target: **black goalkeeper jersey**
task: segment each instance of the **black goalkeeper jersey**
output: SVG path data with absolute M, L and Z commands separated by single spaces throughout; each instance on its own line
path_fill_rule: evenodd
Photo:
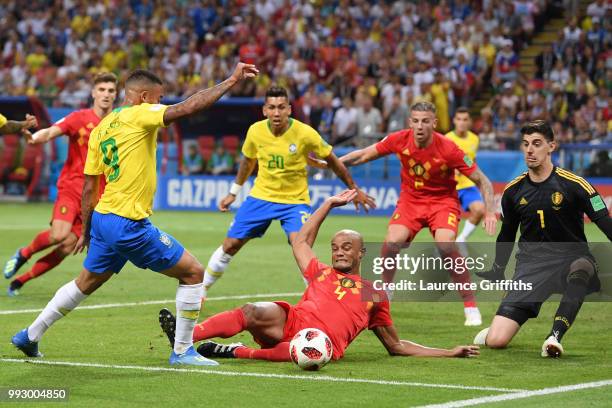
M 584 243 L 584 245 L 570 245 L 571 248 L 586 248 L 586 237 L 584 231 L 584 213 L 593 221 L 609 215 L 608 210 L 602 198 L 589 182 L 584 179 L 562 168 L 554 167 L 550 176 L 544 181 L 537 183 L 530 180 L 526 172 L 508 184 L 504 191 L 501 202 L 503 223 L 511 225 L 513 232 L 520 225 L 519 249 L 521 253 L 536 256 L 540 255 L 545 256 L 551 253 L 535 253 L 543 247 L 526 243 Z M 546 245 L 555 253 L 563 253 L 568 249 L 562 245 Z

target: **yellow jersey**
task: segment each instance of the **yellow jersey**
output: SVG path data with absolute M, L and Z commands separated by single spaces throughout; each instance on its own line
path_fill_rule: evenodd
M 96 211 L 103 214 L 112 213 L 133 220 L 144 219 L 152 214 L 152 207 L 156 186 L 156 156 L 157 132 L 159 128 L 165 126 L 163 118 L 167 105 L 143 103 L 139 105 L 119 107 L 106 116 L 92 131 L 89 139 L 87 159 L 84 170 L 86 175 L 97 175 L 104 174 L 106 181 L 105 190 L 96 207 Z
M 454 130 L 445 135 L 450 139 L 473 161 L 475 160 L 479 144 L 479 137 L 474 133 L 468 130 L 466 137 L 461 137 L 456 134 Z M 457 174 L 456 177 L 457 184 L 456 189 L 459 190 L 476 185 L 469 178 L 462 174 Z
M 256 198 L 276 203 L 295 204 L 310 203 L 307 179 L 307 156 L 312 152 L 321 158 L 329 157 L 333 148 L 311 127 L 297 120 L 290 118 L 288 130 L 278 137 L 273 134 L 267 119 L 257 122 L 250 126 L 242 150 L 244 157 L 258 160 L 258 174 L 250 195 Z
M 0 128 L 4 126 L 8 121 L 8 119 L 4 116 L 1 114 L 0 115 Z

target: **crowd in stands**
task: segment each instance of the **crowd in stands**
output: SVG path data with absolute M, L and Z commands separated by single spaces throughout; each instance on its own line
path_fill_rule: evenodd
M 246 81 L 231 93 L 238 96 L 261 96 L 272 82 L 291 89 L 299 115 L 332 143 L 366 145 L 388 132 L 405 127 L 409 104 L 422 99 L 436 103 L 440 132 L 450 131 L 452 111 L 460 105 L 469 106 L 481 92 L 492 87 L 496 95 L 475 123 L 485 148 L 516 149 L 518 124 L 527 119 L 544 118 L 553 120 L 563 141 L 602 140 L 610 135 L 610 89 L 612 85 L 612 56 L 610 52 L 610 8 L 604 0 L 591 4 L 584 18 L 575 13 L 551 49 L 538 57 L 538 78 L 527 78 L 518 71 L 519 55 L 555 8 L 553 0 L 444 0 L 428 2 L 347 0 L 327 1 L 291 0 L 224 0 L 220 1 L 110 0 L 20 0 L 0 3 L 0 95 L 37 95 L 49 106 L 84 107 L 88 102 L 91 76 L 100 71 L 111 71 L 123 78 L 130 69 L 148 68 L 164 77 L 167 97 L 185 98 L 201 87 L 211 86 L 227 77 L 238 60 L 257 64 L 261 71 L 256 81 Z M 196 160 L 187 167 L 201 166 Z

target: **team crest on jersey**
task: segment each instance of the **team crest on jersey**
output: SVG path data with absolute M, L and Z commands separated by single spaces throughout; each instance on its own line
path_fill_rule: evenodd
M 340 285 L 344 288 L 353 288 L 356 286 L 355 281 L 349 278 L 342 278 L 340 281 Z
M 400 218 L 400 213 L 395 213 L 392 217 L 393 220 L 396 220 Z
M 66 206 L 61 206 L 60 209 L 60 213 L 62 214 L 66 214 L 68 211 Z
M 559 207 L 563 200 L 563 196 L 562 193 L 558 192 L 556 192 L 552 194 L 551 199 L 553 204 L 553 208 L 556 210 L 557 210 L 561 207 Z
M 170 248 L 172 246 L 172 242 L 167 234 L 163 233 L 161 233 L 159 238 L 160 242 L 166 246 Z
M 293 143 L 289 145 L 289 152 L 292 153 L 292 154 L 297 152 L 297 148 L 296 144 Z
M 412 169 L 415 175 L 420 177 L 421 175 L 422 177 L 425 172 L 425 168 L 419 163 L 418 163 L 412 167 Z

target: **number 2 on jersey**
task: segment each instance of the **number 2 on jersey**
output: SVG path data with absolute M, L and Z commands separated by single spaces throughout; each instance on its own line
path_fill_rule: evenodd
M 116 142 L 114 138 L 109 138 L 101 143 L 100 146 L 103 156 L 103 162 L 108 166 L 110 166 L 113 171 L 108 177 L 108 181 L 111 182 L 115 181 L 119 176 L 120 171 L 118 161 L 118 148 Z
M 541 227 L 543 229 L 545 228 L 544 211 L 542 210 L 537 210 L 537 212 L 539 215 Z

